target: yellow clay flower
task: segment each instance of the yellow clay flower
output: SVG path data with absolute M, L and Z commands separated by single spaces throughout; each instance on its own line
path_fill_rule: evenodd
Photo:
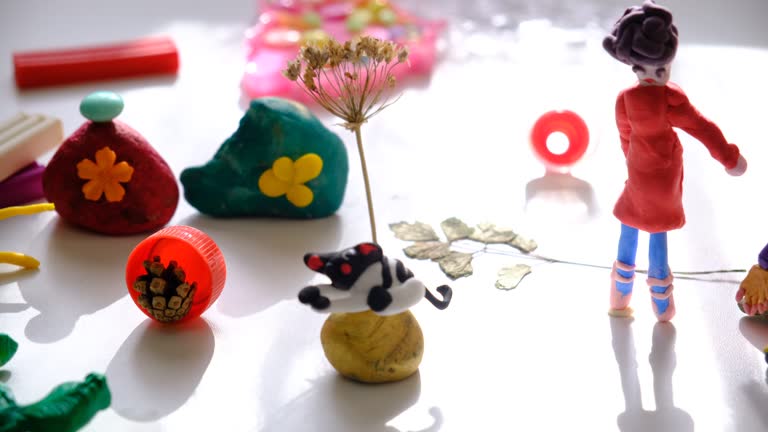
M 117 154 L 108 147 L 104 147 L 95 153 L 95 157 L 96 163 L 88 159 L 81 160 L 77 165 L 78 177 L 85 180 L 91 180 L 83 185 L 82 191 L 86 199 L 93 201 L 98 201 L 104 193 L 108 202 L 118 202 L 122 200 L 125 194 L 125 189 L 119 184 L 130 182 L 134 169 L 125 161 L 115 164 Z
M 309 153 L 302 156 L 294 162 L 290 157 L 281 157 L 274 161 L 272 168 L 264 172 L 259 178 L 258 185 L 261 192 L 268 197 L 275 198 L 285 195 L 289 202 L 300 208 L 310 205 L 314 197 L 313 192 L 304 183 L 318 177 L 322 170 L 323 161 L 317 154 Z

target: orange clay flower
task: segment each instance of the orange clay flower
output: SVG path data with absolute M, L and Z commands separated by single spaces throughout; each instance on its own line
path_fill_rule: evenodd
M 77 165 L 78 177 L 85 180 L 91 180 L 83 185 L 82 191 L 86 199 L 93 201 L 98 201 L 104 193 L 108 202 L 118 202 L 122 200 L 125 194 L 125 189 L 119 184 L 130 182 L 134 169 L 125 161 L 115 164 L 117 154 L 108 147 L 104 147 L 95 153 L 96 164 L 88 159 L 81 160 Z

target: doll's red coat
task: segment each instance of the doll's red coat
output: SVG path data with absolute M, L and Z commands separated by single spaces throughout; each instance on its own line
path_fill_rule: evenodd
M 707 147 L 711 155 L 728 169 L 736 166 L 740 153 L 738 147 L 727 142 L 717 125 L 700 114 L 690 103 L 684 92 L 676 85 L 669 83 L 665 86 L 644 86 L 638 85 L 626 89 L 619 94 L 616 104 L 616 120 L 620 134 L 622 149 L 626 157 L 628 176 L 624 190 L 614 208 L 614 215 L 624 224 L 652 233 L 668 231 L 682 227 L 686 223 L 682 202 L 683 163 L 682 156 L 683 150 L 673 127 L 680 128 L 700 141 Z

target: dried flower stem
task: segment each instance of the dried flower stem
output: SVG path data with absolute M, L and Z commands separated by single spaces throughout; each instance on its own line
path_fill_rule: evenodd
M 356 138 L 361 164 L 363 177 L 365 186 L 369 217 L 372 239 L 375 244 L 377 241 L 375 219 L 372 201 L 372 197 L 370 183 L 367 170 L 367 165 L 365 159 L 364 151 L 362 143 L 361 131 L 358 125 L 354 130 Z
M 302 47 L 297 58 L 289 63 L 283 73 L 289 80 L 296 82 L 299 87 L 317 103 L 334 115 L 344 120 L 343 127 L 355 133 L 360 157 L 367 198 L 372 240 L 377 242 L 375 222 L 370 186 L 361 135 L 361 125 L 400 98 L 391 99 L 396 81 L 393 71 L 395 67 L 407 61 L 408 50 L 389 41 L 384 41 L 368 36 L 363 36 L 342 44 L 334 40 L 311 43 Z

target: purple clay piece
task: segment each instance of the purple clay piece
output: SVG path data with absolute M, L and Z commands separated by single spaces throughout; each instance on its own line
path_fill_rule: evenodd
M 33 162 L 0 183 L 0 208 L 24 204 L 43 198 L 42 178 L 45 168 L 37 163 Z
M 758 259 L 758 263 L 761 268 L 765 270 L 768 270 L 768 245 L 766 245 L 759 254 Z

